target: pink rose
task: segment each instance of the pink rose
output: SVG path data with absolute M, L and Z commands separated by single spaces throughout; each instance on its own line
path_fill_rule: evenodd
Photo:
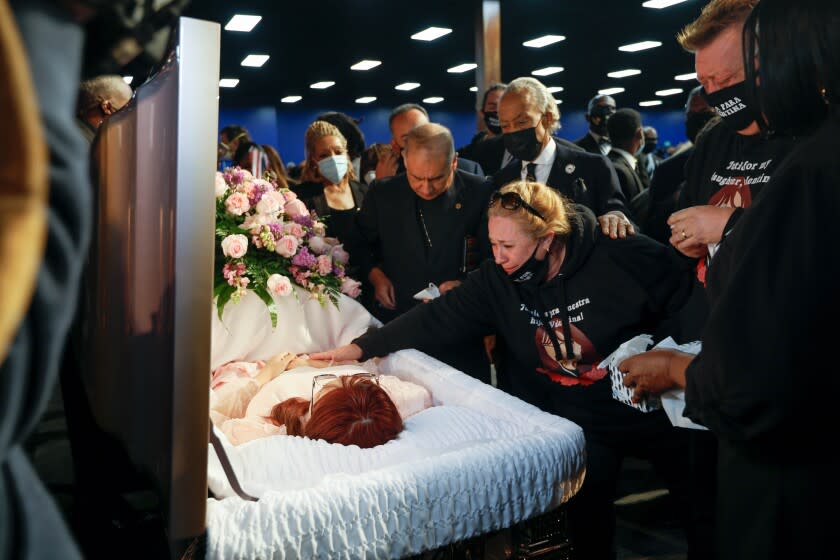
M 320 222 L 315 222 L 313 225 L 313 231 L 315 235 L 322 236 L 322 237 L 326 235 L 326 227 L 324 223 Z
M 308 211 L 306 207 L 302 201 L 296 199 L 289 201 L 285 204 L 285 213 L 292 218 L 303 215 L 307 215 Z
M 339 264 L 344 265 L 349 261 L 350 256 L 348 252 L 343 249 L 343 245 L 338 245 L 332 248 L 331 255 L 334 261 Z
M 299 224 L 294 222 L 286 223 L 284 227 L 285 234 L 293 236 L 297 238 L 302 238 L 305 232 L 303 227 Z
M 228 187 L 224 176 L 221 172 L 217 171 L 215 179 L 215 194 L 216 198 L 221 198 L 227 191 Z
M 361 293 L 361 283 L 358 281 L 348 277 L 345 277 L 342 282 L 341 287 L 341 292 L 348 296 L 352 298 L 357 298 Z
M 329 274 L 332 270 L 332 261 L 330 255 L 321 255 L 317 257 L 317 266 L 319 274 L 324 275 Z
M 287 190 L 282 193 L 286 202 L 289 202 L 298 198 L 295 192 L 290 190 Z
M 291 295 L 293 291 L 292 283 L 288 277 L 278 274 L 271 274 L 267 280 L 267 287 L 269 292 L 273 295 L 285 297 Z
M 250 205 L 248 197 L 246 194 L 239 192 L 235 192 L 228 197 L 225 202 L 225 207 L 228 213 L 233 215 L 240 216 L 250 209 Z
M 225 256 L 233 258 L 241 258 L 246 254 L 248 245 L 248 240 L 246 236 L 241 234 L 232 234 L 234 235 L 229 235 L 222 240 L 221 247 Z
M 262 214 L 277 214 L 283 206 L 284 202 L 283 197 L 281 194 L 274 191 L 265 192 L 256 206 L 257 213 Z
M 297 251 L 299 243 L 298 238 L 290 235 L 285 235 L 276 242 L 275 251 L 282 256 L 288 258 L 293 256 Z

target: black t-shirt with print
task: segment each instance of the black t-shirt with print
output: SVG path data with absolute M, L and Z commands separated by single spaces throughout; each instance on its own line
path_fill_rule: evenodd
M 706 205 L 737 208 L 724 229 L 725 237 L 735 226 L 744 209 L 752 205 L 779 165 L 792 149 L 795 140 L 791 138 L 765 137 L 761 135 L 745 136 L 731 130 L 722 121 L 704 131 L 686 165 L 686 184 L 681 193 L 676 210 L 697 206 Z M 691 298 L 681 314 L 679 332 L 674 335 L 680 343 L 699 339 L 708 314 L 709 303 L 704 288 L 707 268 L 713 264 L 718 244 L 709 246 L 709 255 L 696 263 L 695 285 Z

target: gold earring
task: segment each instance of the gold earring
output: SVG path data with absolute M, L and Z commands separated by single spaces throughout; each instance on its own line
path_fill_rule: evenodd
M 823 87 L 820 90 L 820 94 L 825 104 L 829 104 L 829 102 L 826 89 L 827 88 Z

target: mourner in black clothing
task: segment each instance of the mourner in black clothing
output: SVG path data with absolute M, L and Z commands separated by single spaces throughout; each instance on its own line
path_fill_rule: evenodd
M 350 276 L 357 277 L 359 269 L 358 258 L 354 253 L 358 244 L 358 234 L 355 223 L 356 213 L 360 210 L 368 187 L 357 181 L 354 170 L 350 162 L 346 140 L 337 127 L 325 121 L 316 121 L 308 127 L 305 136 L 305 150 L 306 154 L 300 184 L 292 185 L 292 189 L 311 212 L 315 211 L 320 218 L 324 218 L 327 236 L 338 238 L 350 253 L 350 259 L 347 271 Z
M 443 294 L 459 285 L 469 272 L 477 266 L 480 237 L 486 237 L 486 224 L 481 220 L 489 195 L 489 184 L 480 177 L 459 170 L 451 134 L 445 127 L 431 123 L 412 129 L 405 137 L 406 173 L 373 182 L 357 217 L 359 230 L 369 249 L 363 270 L 374 289 L 375 302 L 372 311 L 375 316 L 386 322 L 422 303 L 413 296 L 434 282 Z M 428 353 L 457 368 L 484 381 L 489 381 L 489 365 L 480 336 L 461 344 L 428 349 Z
M 569 419 L 583 427 L 587 443 L 586 477 L 581 490 L 569 503 L 569 522 L 573 549 L 580 559 L 609 559 L 615 557 L 615 492 L 623 456 L 636 456 L 651 460 L 665 479 L 684 519 L 687 515 L 685 478 L 688 472 L 687 433 L 672 426 L 663 410 L 643 413 L 612 398 L 610 377 L 598 364 L 625 341 L 641 333 L 655 333 L 663 317 L 680 302 L 688 278 L 676 268 L 672 250 L 641 235 L 616 240 L 602 234 L 595 216 L 583 206 L 576 206 L 542 183 L 516 181 L 491 195 L 488 226 L 495 262 L 487 260 L 460 286 L 427 305 L 421 305 L 379 329 L 367 333 L 349 345 L 314 355 L 317 359 L 357 359 L 383 355 L 405 348 L 454 344 L 497 331 L 512 373 L 507 391 L 544 410 Z M 689 544 L 697 541 L 689 532 Z
M 628 201 L 632 199 L 646 188 L 639 174 L 639 162 L 636 155 L 644 142 L 643 131 L 640 114 L 633 109 L 621 108 L 608 120 L 608 125 L 612 146 L 608 156 L 616 171 L 623 194 Z
M 614 99 L 607 95 L 603 95 L 599 94 L 590 99 L 585 117 L 590 126 L 587 134 L 574 142 L 588 152 L 599 155 L 607 155 L 610 150 L 611 146 L 610 140 L 608 136 L 607 123 L 612 114 L 616 113 L 616 104 Z
M 777 137 L 799 137 L 795 148 L 774 171 L 757 201 L 745 210 L 737 226 L 723 241 L 707 276 L 712 308 L 702 339 L 702 351 L 696 357 L 671 351 L 654 351 L 632 357 L 619 366 L 638 395 L 657 393 L 676 385 L 685 387 L 686 416 L 710 429 L 718 439 L 717 559 L 830 558 L 836 556 L 836 506 L 840 493 L 836 479 L 840 466 L 837 454 L 830 451 L 832 435 L 840 429 L 836 408 L 840 382 L 831 370 L 831 348 L 837 344 L 836 329 L 830 327 L 840 313 L 840 294 L 836 286 L 840 250 L 827 225 L 836 223 L 840 208 L 840 166 L 835 147 L 840 131 L 840 5 L 822 0 L 800 0 L 793 11 L 785 0 L 761 0 L 744 26 L 746 75 L 745 106 L 760 108 L 759 125 Z M 808 30 L 808 40 L 802 40 L 801 30 Z
M 604 233 L 614 237 L 621 237 L 632 234 L 635 230 L 628 216 L 625 198 L 621 191 L 615 171 L 606 157 L 570 149 L 552 137 L 551 133 L 559 126 L 559 113 L 555 99 L 544 85 L 533 77 L 517 78 L 509 84 L 500 102 L 499 111 L 505 145 L 516 159 L 492 177 L 493 186 L 497 189 L 514 180 L 533 179 L 547 184 L 575 202 L 589 207 L 596 215 Z

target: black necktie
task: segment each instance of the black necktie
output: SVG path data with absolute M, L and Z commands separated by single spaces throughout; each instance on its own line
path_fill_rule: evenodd
M 536 163 L 528 163 L 526 166 L 526 180 L 532 182 L 536 181 Z

